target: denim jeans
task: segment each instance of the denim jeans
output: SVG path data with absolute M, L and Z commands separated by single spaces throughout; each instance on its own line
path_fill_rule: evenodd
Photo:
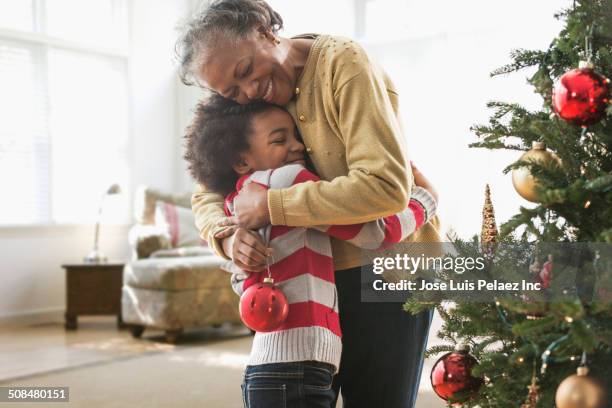
M 335 400 L 335 394 L 332 388 L 332 380 L 334 369 L 332 365 L 326 363 L 313 361 L 303 361 L 301 362 L 277 363 L 247 366 L 244 376 L 244 381 L 242 385 L 242 393 L 245 408 L 332 408 Z
M 423 363 L 423 354 L 426 346 L 433 310 L 427 310 L 414 316 L 404 311 L 401 303 L 369 303 L 361 301 L 361 276 L 359 267 L 335 272 L 339 303 L 339 310 L 343 347 L 339 372 L 334 378 L 333 385 L 334 390 L 342 394 L 343 408 L 413 408 L 416 400 Z

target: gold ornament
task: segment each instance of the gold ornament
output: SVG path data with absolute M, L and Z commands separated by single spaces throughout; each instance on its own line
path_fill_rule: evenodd
M 592 377 L 588 376 L 588 367 L 584 366 L 580 366 L 577 370 L 577 374 L 568 377 L 562 381 L 557 390 L 555 400 L 557 408 L 605 408 L 607 398 L 606 393 L 601 383 Z
M 513 168 L 512 175 L 512 179 L 513 185 L 518 194 L 525 199 L 532 202 L 540 202 L 539 198 L 536 192 L 537 181 L 532 175 L 528 167 Z M 553 153 L 546 149 L 546 145 L 542 142 L 533 142 L 532 149 L 523 154 L 519 160 L 527 162 L 536 162 L 541 165 L 549 165 L 554 162 L 560 165 L 561 163 L 560 159 Z

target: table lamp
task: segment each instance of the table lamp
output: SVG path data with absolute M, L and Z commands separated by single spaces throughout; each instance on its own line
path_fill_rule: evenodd
M 99 251 L 99 232 L 101 219 L 103 208 L 104 201 L 107 195 L 112 195 L 119 194 L 121 190 L 119 185 L 115 183 L 116 184 L 112 184 L 102 196 L 100 203 L 95 231 L 94 241 L 94 245 L 92 251 L 83 259 L 87 263 L 103 263 L 107 261 L 107 259 L 105 255 Z

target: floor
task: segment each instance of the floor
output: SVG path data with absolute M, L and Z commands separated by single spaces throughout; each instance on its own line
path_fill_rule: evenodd
M 244 328 L 224 327 L 187 333 L 179 345 L 162 344 L 162 332 L 146 331 L 142 340 L 134 340 L 126 330 L 116 330 L 114 319 L 105 317 L 87 317 L 79 319 L 79 330 L 70 332 L 65 331 L 61 320 L 25 326 L 0 326 L 0 386 L 69 386 L 70 404 L 46 403 L 19 403 L 20 408 L 58 407 L 62 406 L 95 408 L 100 407 L 209 407 L 238 408 L 242 406 L 239 388 L 243 368 L 250 348 L 251 336 Z M 440 408 L 446 406 L 431 391 L 428 375 L 432 361 L 425 362 L 417 408 Z M 435 342 L 435 335 L 431 333 L 430 342 Z

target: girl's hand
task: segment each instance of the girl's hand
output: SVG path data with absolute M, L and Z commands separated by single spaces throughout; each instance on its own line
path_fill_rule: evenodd
M 271 253 L 271 249 L 266 247 L 263 243 L 260 236 L 256 233 L 243 228 L 237 228 L 235 232 L 229 237 L 223 239 L 222 244 L 225 254 L 232 259 L 235 264 L 242 269 L 253 272 L 262 272 L 266 267 L 266 259 Z
M 235 218 L 239 226 L 247 229 L 254 230 L 270 224 L 270 216 L 267 201 L 267 190 L 262 186 L 255 183 L 250 183 L 241 189 L 234 201 L 234 206 Z
M 438 194 L 436 190 L 426 177 L 421 173 L 412 161 L 410 162 L 414 180 L 416 185 L 423 188 L 429 192 L 434 198 L 438 203 Z

